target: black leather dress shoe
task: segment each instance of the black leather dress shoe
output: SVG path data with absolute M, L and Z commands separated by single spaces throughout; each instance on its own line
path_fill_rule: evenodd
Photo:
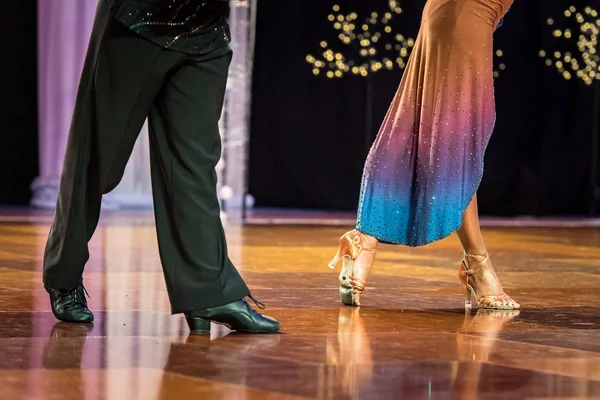
M 255 333 L 278 333 L 280 329 L 280 324 L 276 320 L 262 315 L 256 311 L 244 300 L 241 300 L 222 306 L 191 312 L 185 314 L 186 320 L 192 334 L 202 335 L 203 334 L 210 334 L 210 325 L 211 321 L 226 326 L 230 329 L 240 332 Z
M 69 291 L 46 288 L 46 289 L 50 296 L 51 305 L 54 316 L 59 320 L 65 322 L 90 323 L 95 319 L 92 313 L 88 308 L 86 298 L 86 289 L 81 285 Z

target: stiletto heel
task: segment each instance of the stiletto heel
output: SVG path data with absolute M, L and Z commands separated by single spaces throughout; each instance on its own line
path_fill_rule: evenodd
M 211 321 L 208 319 L 198 317 L 186 316 L 185 318 L 189 328 L 191 334 L 196 335 L 206 335 L 210 334 L 210 327 Z
M 333 259 L 329 262 L 328 267 L 331 269 L 335 269 L 336 264 L 337 265 L 344 255 L 343 253 L 342 255 L 342 250 L 341 245 L 337 253 Z
M 355 288 L 352 286 L 351 278 L 353 274 L 354 266 L 354 260 L 351 259 L 350 256 L 343 256 L 342 259 L 342 269 L 339 278 L 340 283 L 339 290 L 340 298 L 342 303 L 347 306 L 360 305 L 358 298 L 360 294 L 356 297 L 356 303 L 354 299 L 355 295 Z M 361 289 L 356 289 L 361 291 L 364 290 L 364 283 Z
M 488 309 L 511 310 L 519 309 L 520 305 L 516 302 L 504 292 L 495 273 L 488 255 L 469 255 L 465 253 L 462 261 L 459 267 L 459 279 L 465 287 L 466 292 L 465 307 L 469 309 L 472 305 L 470 296 L 474 296 L 477 303 L 480 307 Z M 475 259 L 478 263 L 473 267 L 471 267 L 468 259 Z M 485 292 L 498 294 L 484 295 Z
M 363 234 L 355 230 L 343 235 L 339 240 L 339 247 L 335 256 L 329 264 L 329 268 L 334 269 L 337 264 L 342 260 L 342 269 L 339 278 L 340 285 L 339 290 L 341 302 L 345 305 L 350 306 L 360 306 L 360 297 L 365 288 L 366 284 L 364 280 L 356 276 L 356 261 L 363 251 L 371 251 L 375 253 L 376 249 L 365 248 L 365 238 Z M 363 273 L 365 281 L 368 276 L 372 265 L 372 261 Z
M 470 289 L 467 286 L 466 291 L 465 304 L 465 308 L 469 309 L 472 308 L 471 297 L 472 294 Z

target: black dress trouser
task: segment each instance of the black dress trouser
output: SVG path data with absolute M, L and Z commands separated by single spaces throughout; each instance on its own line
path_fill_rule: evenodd
M 222 111 L 231 52 L 228 46 L 203 56 L 192 56 L 165 49 L 135 34 L 113 20 L 107 7 L 100 4 L 80 84 L 67 146 L 56 213 L 45 250 L 43 279 L 46 287 L 68 290 L 80 285 L 85 265 L 89 258 L 88 243 L 98 225 L 102 196 L 114 189 L 121 179 L 135 142 L 145 120 L 149 119 L 152 188 L 160 254 L 173 313 L 205 309 L 234 302 L 250 295 L 249 290 L 229 258 L 216 190 L 216 165 L 222 152 L 218 124 Z

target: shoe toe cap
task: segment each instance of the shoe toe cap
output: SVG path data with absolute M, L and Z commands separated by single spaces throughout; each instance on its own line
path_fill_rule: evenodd
M 92 312 L 88 310 L 75 310 L 69 313 L 65 313 L 59 319 L 65 322 L 86 323 L 90 323 L 94 321 L 94 316 Z
M 276 320 L 272 318 L 263 316 L 263 317 L 259 324 L 259 330 L 268 333 L 278 333 L 280 330 L 280 323 Z

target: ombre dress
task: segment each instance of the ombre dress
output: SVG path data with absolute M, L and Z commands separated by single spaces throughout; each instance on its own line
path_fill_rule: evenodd
M 424 9 L 421 28 L 398 90 L 365 163 L 358 214 L 357 230 L 378 239 L 382 243 L 421 246 L 446 237 L 461 227 L 463 214 L 473 198 L 482 179 L 484 154 L 495 124 L 495 107 L 493 81 L 493 32 L 514 0 L 428 0 Z

